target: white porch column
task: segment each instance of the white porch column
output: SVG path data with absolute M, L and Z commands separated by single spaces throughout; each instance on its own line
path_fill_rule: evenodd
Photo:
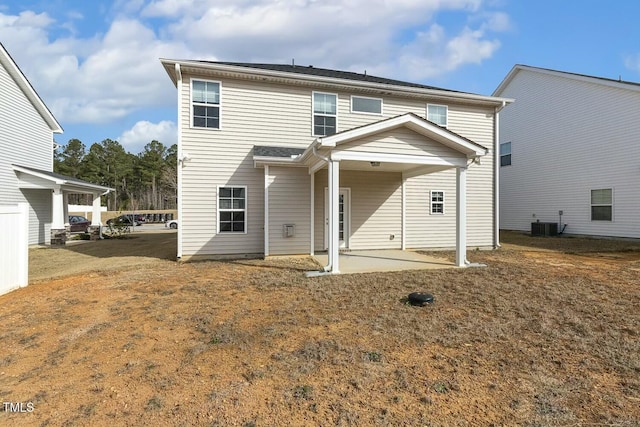
M 466 177 L 467 167 L 457 167 L 456 170 L 456 266 L 463 267 L 466 265 L 466 235 L 467 231 L 466 222 L 467 211 L 466 202 Z
M 264 255 L 265 257 L 269 256 L 269 166 L 265 164 L 264 169 Z
M 101 200 L 100 193 L 94 193 L 93 195 L 92 208 L 92 213 L 91 226 L 97 226 L 101 225 Z
M 402 234 L 401 239 L 401 250 L 406 250 L 406 179 L 403 174 L 402 178 L 401 189 L 401 232 Z
M 329 219 L 330 229 L 329 244 L 330 242 L 330 256 L 331 272 L 335 274 L 339 273 L 339 198 L 339 161 L 331 160 L 329 162 L 330 174 L 329 183 L 330 205 Z
M 315 173 L 312 172 L 310 175 L 310 255 L 314 257 L 315 239 L 315 205 Z
M 68 199 L 68 194 L 67 192 L 63 192 L 63 215 L 65 227 L 70 225 L 69 220 L 69 213 L 68 208 L 69 204 Z
M 64 205 L 64 198 L 62 190 L 58 187 L 53 190 L 52 195 L 52 221 L 51 228 L 55 230 L 62 230 L 65 228 Z

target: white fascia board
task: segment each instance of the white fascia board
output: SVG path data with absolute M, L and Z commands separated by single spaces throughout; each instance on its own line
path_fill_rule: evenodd
M 415 155 L 404 155 L 385 153 L 342 151 L 334 152 L 333 151 L 330 156 L 332 160 L 340 161 L 345 160 L 369 162 L 394 163 L 412 164 L 419 165 L 429 165 L 455 167 L 465 167 L 467 164 L 467 159 L 463 157 L 458 158 L 454 157 L 423 156 Z
M 20 69 L 8 52 L 0 42 L 0 64 L 4 67 L 20 88 L 30 102 L 45 121 L 53 133 L 63 133 L 63 130 L 61 126 Z
M 300 167 L 304 166 L 301 161 L 301 157 L 300 155 L 293 158 L 280 157 L 258 156 L 253 156 L 254 163 L 254 167 L 264 167 L 265 165 L 278 166 Z
M 455 135 L 440 126 L 430 123 L 412 114 L 404 114 L 399 116 L 330 136 L 319 138 L 319 142 L 322 147 L 336 147 L 336 145 L 404 126 L 418 133 L 427 137 L 433 138 L 444 145 L 473 157 L 482 156 L 487 153 L 487 149 Z
M 226 64 L 206 63 L 195 61 L 182 61 L 166 59 L 160 59 L 174 81 L 169 65 L 173 67 L 173 63 L 179 63 L 184 67 L 189 67 L 214 71 L 242 74 L 256 78 L 263 77 L 268 77 L 301 81 L 339 86 L 348 90 L 355 88 L 373 89 L 400 96 L 415 95 L 434 97 L 451 100 L 456 99 L 492 105 L 499 105 L 506 100 L 490 96 L 437 89 L 432 89 L 415 87 L 336 78 L 299 73 L 294 73 Z
M 322 169 L 326 166 L 326 162 L 322 160 L 319 160 L 313 164 L 309 166 L 309 174 L 313 174 L 317 172 L 318 170 Z

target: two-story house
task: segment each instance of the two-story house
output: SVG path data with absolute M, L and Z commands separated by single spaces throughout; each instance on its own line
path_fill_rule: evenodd
M 502 229 L 529 231 L 538 221 L 557 225 L 552 229 L 570 234 L 640 238 L 640 83 L 591 76 L 517 64 L 499 85 L 493 95 L 515 98 L 515 102 L 502 112 L 500 123 L 500 225 Z
M 67 195 L 73 193 L 92 194 L 94 198 L 93 225 L 98 226 L 100 222 L 100 195 L 110 190 L 109 188 L 53 173 L 53 151 L 55 147 L 53 135 L 62 132 L 62 128 L 2 44 L 0 46 L 0 205 L 16 205 L 22 203 L 28 204 L 29 218 L 28 244 L 50 243 L 53 239 L 64 244 L 66 231 L 69 225 L 67 211 Z M 3 249 L 0 255 L 8 257 L 7 250 Z
M 235 63 L 161 59 L 162 64 L 177 88 L 178 120 L 178 213 L 181 223 L 178 232 L 178 257 L 182 259 L 308 254 L 326 250 L 329 258 L 326 271 L 339 272 L 339 250 L 369 249 L 457 248 L 457 266 L 466 266 L 466 246 L 489 248 L 498 245 L 497 208 L 497 115 L 509 99 L 459 92 L 362 74 L 294 65 Z

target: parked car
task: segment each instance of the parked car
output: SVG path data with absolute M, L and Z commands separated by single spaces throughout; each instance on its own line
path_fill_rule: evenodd
M 178 227 L 178 220 L 176 219 L 172 219 L 174 220 L 169 220 L 165 222 L 165 227 L 167 227 L 173 229 L 177 229 Z
M 82 232 L 86 233 L 91 223 L 88 219 L 82 216 L 70 215 L 68 219 L 70 226 L 70 232 Z
M 137 215 L 128 214 L 124 214 L 114 218 L 107 220 L 106 224 L 110 226 L 115 225 L 125 225 L 134 226 L 132 225 L 139 226 L 143 223 L 137 219 Z

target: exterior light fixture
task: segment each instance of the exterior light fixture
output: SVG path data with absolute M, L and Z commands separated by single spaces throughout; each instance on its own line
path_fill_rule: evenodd
M 370 165 L 373 167 L 378 167 L 380 166 L 380 162 L 375 161 L 371 161 L 373 162 L 370 162 Z

